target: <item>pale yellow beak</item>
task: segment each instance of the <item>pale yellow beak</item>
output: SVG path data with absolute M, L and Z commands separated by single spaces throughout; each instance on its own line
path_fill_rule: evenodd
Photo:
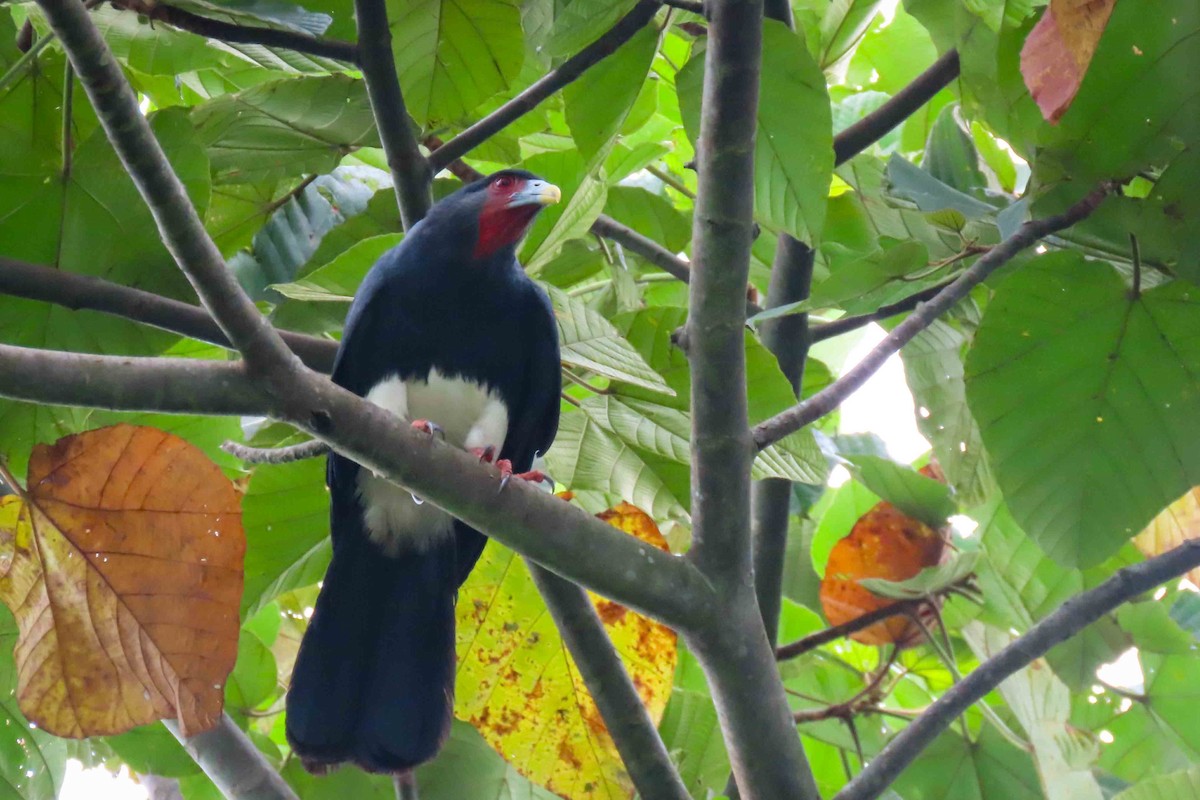
M 561 199 L 561 191 L 559 187 L 542 180 L 531 180 L 519 191 L 514 194 L 508 204 L 509 208 L 524 205 L 536 205 L 547 206 L 557 204 Z

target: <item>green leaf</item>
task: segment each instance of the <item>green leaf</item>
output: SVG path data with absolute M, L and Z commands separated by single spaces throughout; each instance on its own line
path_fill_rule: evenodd
M 403 234 L 385 234 L 360 241 L 328 263 L 309 273 L 302 279 L 287 284 L 274 284 L 268 287 L 290 299 L 313 302 L 329 302 L 350 303 L 363 279 L 372 266 L 388 251 L 397 246 L 403 238 Z
M 849 457 L 857 476 L 863 484 L 907 515 L 922 521 L 934 528 L 940 528 L 957 510 L 951 489 L 945 484 L 882 457 L 867 455 L 858 455 Z
M 545 456 L 548 472 L 558 482 L 575 491 L 590 491 L 602 493 L 606 499 L 602 508 L 612 504 L 611 499 L 625 500 L 639 507 L 660 522 L 667 519 L 688 520 L 688 513 L 678 498 L 635 450 L 605 431 L 582 412 L 572 410 L 563 413 L 554 445 Z
M 418 768 L 417 775 L 421 798 L 425 800 L 550 800 L 555 800 L 558 796 L 524 778 L 467 723 L 454 719 L 446 745 L 435 760 Z M 359 800 L 360 794 L 332 794 L 327 800 Z M 390 800 L 394 795 L 383 792 L 378 800 Z M 304 800 L 320 800 L 305 793 Z M 357 772 L 357 770 L 342 770 L 342 772 Z
M 943 182 L 933 175 L 915 166 L 900 156 L 892 156 L 887 165 L 887 171 L 891 194 L 912 201 L 921 211 L 932 212 L 948 209 L 959 211 L 970 220 L 994 214 L 997 209 Z
M 1200 640 L 1200 594 L 1193 592 L 1181 592 L 1171 607 L 1170 612 L 1171 619 L 1175 621 L 1179 626 L 1190 633 L 1195 640 Z
M 1185 654 L 1193 651 L 1195 645 L 1194 638 L 1172 618 L 1170 609 L 1158 601 L 1152 600 L 1138 603 L 1127 604 L 1117 609 L 1117 620 L 1121 627 L 1132 636 L 1134 645 L 1144 652 L 1164 654 Z
M 151 75 L 176 75 L 196 70 L 212 68 L 237 59 L 209 45 L 205 38 L 163 25 L 155 26 L 146 17 L 107 7 L 97 7 L 91 15 L 99 31 L 118 60 L 134 70 Z
M 655 194 L 643 188 L 631 186 L 612 186 L 608 190 L 604 211 L 607 215 L 648 237 L 673 252 L 682 251 L 689 246 L 691 238 L 691 221 L 689 216 L 679 211 L 666 196 Z
M 199 773 L 200 768 L 178 740 L 160 721 L 147 725 L 139 726 L 125 733 L 115 736 L 104 737 L 103 741 L 135 772 L 143 774 L 153 774 L 171 778 L 181 778 Z
M 885 5 L 881 0 L 832 0 L 826 8 L 820 24 L 821 54 L 819 60 L 820 67 L 824 70 L 829 69 L 853 54 L 881 7 Z
M 280 465 L 260 465 L 253 473 L 243 503 L 243 525 L 246 533 L 245 584 L 242 603 L 244 616 L 250 615 L 282 593 L 319 582 L 331 557 L 328 535 L 329 496 L 324 489 L 325 468 L 324 459 L 309 459 Z
M 67 741 L 50 735 L 30 724 L 19 709 L 15 694 L 17 682 L 17 670 L 12 655 L 18 632 L 17 625 L 8 608 L 0 603 L 0 719 L 4 720 L 0 728 L 0 788 L 2 795 L 23 800 L 56 800 L 62 787 L 68 753 Z
M 814 569 L 820 576 L 824 576 L 829 555 L 836 543 L 848 535 L 859 518 L 880 502 L 881 498 L 857 481 L 851 480 L 824 496 L 813 510 L 813 517 L 819 520 L 812 542 L 810 552 Z
M 827 194 L 832 172 L 832 124 L 825 78 L 800 38 L 781 23 L 767 19 L 764 29 L 764 54 L 758 111 L 758 128 L 755 143 L 755 216 L 767 227 L 810 243 L 818 238 L 823 227 Z M 698 140 L 701 91 L 704 73 L 702 56 L 695 56 L 676 77 L 682 117 L 693 143 Z M 793 113 L 796 107 L 804 107 L 805 114 Z
M 541 212 L 521 250 L 520 257 L 529 273 L 536 274 L 558 253 L 566 242 L 584 236 L 604 208 L 608 188 L 603 178 L 588 171 L 579 152 L 572 150 L 562 152 L 542 153 L 527 159 L 523 166 L 560 187 L 566 201 Z
M 668 395 L 675 394 L 659 374 L 652 369 L 620 334 L 614 326 L 579 300 L 553 287 L 547 287 L 554 306 L 556 318 L 559 326 L 562 362 L 614 380 L 618 380 Z
M 274 695 L 277 685 L 277 676 L 275 658 L 269 649 L 252 633 L 242 630 L 239 635 L 237 659 L 226 686 L 226 700 L 227 708 L 246 710 L 254 709 Z
M 897 779 L 893 787 L 903 797 L 924 800 L 1014 800 L 1018 798 L 1033 798 L 1042 796 L 1041 787 L 1028 755 L 1012 745 L 991 727 L 983 727 L 976 742 L 965 740 L 955 729 L 942 733 Z
M 282 80 L 266 83 L 198 105 L 191 112 L 199 137 L 208 151 L 215 180 L 222 183 L 260 182 L 307 174 L 327 173 L 336 167 L 346 152 L 358 147 L 380 146 L 363 80 L 339 75 Z
M 865 257 L 839 264 L 829 277 L 814 286 L 811 298 L 806 303 L 793 306 L 790 313 L 834 307 L 840 307 L 850 314 L 868 313 L 882 306 L 896 302 L 946 280 L 946 271 L 929 268 L 929 252 L 923 243 L 912 241 L 898 241 L 880 238 L 880 247 Z M 753 318 L 757 321 L 766 317 L 771 312 L 765 312 Z
M 989 305 L 967 362 L 967 396 L 1000 485 L 1017 522 L 1054 558 L 1066 564 L 1094 565 L 1113 553 L 1168 504 L 1200 480 L 1200 362 L 1200 340 L 1193 334 L 1200 303 L 1196 288 L 1177 283 L 1162 285 L 1131 299 L 1122 279 L 1114 272 L 1072 253 L 1055 253 L 1033 260 L 1003 281 Z
M 979 551 L 964 548 L 946 563 L 924 568 L 913 577 L 902 581 L 893 581 L 876 578 L 858 579 L 858 583 L 879 596 L 901 600 L 908 599 L 917 599 L 931 595 L 960 582 L 973 573 L 980 556 Z
M 723 790 L 729 774 L 729 761 L 713 701 L 706 693 L 676 688 L 672 693 L 659 728 L 660 736 L 677 767 L 684 785 L 693 797 L 708 797 L 711 793 Z
M 1155 777 L 1131 787 L 1117 795 L 1113 800 L 1193 800 L 1200 795 L 1200 767 L 1194 767 L 1188 770 Z
M 563 92 L 566 122 L 590 172 L 595 163 L 604 159 L 614 138 L 625 122 L 644 83 L 658 47 L 660 32 L 656 25 L 651 24 L 644 27 L 612 54 L 589 69 L 577 80 L 567 85 Z
M 922 166 L 932 177 L 955 190 L 969 194 L 984 190 L 987 186 L 986 180 L 978 166 L 979 158 L 972 138 L 959 123 L 959 108 L 956 103 L 943 108 L 939 114 L 930 133 Z
M 901 350 L 907 384 L 913 395 L 918 430 L 930 442 L 938 462 L 950 483 L 965 503 L 982 503 L 994 484 L 978 428 L 967 404 L 963 362 L 968 336 L 946 322 L 937 319 Z
M 433 128 L 458 120 L 494 95 L 506 90 L 521 70 L 525 55 L 519 3 L 509 0 L 387 0 L 388 14 L 392 31 L 392 46 L 407 109 L 420 126 Z

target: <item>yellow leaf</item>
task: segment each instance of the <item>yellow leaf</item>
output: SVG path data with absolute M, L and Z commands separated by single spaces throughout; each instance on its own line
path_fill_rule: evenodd
M 1194 487 L 1168 506 L 1151 521 L 1147 528 L 1135 537 L 1134 543 L 1143 554 L 1149 557 L 1163 553 L 1181 544 L 1185 541 L 1200 536 L 1200 487 Z M 1194 584 L 1200 587 L 1200 567 L 1190 571 L 1186 577 Z
M 0 598 L 12 611 L 20 629 L 15 651 L 21 712 L 44 729 L 59 736 L 78 737 L 118 733 L 158 719 L 176 717 L 188 736 L 213 727 L 222 713 L 224 682 L 236 659 L 244 548 L 239 495 L 230 482 L 200 450 L 179 438 L 146 426 L 118 425 L 60 439 L 54 446 L 37 446 L 28 465 L 29 488 L 0 501 Z
M 600 715 L 537 592 L 524 561 L 492 541 L 460 593 L 457 607 L 458 673 L 456 684 L 456 715 L 472 723 L 487 741 L 525 776 L 565 798 L 629 798 L 634 790 Z M 668 700 L 676 663 L 676 636 L 673 631 L 613 602 L 593 595 L 592 600 L 654 721 L 659 721 Z M 598 516 L 665 551 L 666 543 L 651 519 L 637 508 L 625 503 Z

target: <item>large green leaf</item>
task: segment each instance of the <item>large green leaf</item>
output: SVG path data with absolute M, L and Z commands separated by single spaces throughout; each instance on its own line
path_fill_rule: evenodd
M 525 55 L 519 3 L 514 0 L 389 0 L 387 4 L 392 34 L 392 45 L 408 111 L 420 125 L 431 127 L 457 121 L 489 98 L 505 90 L 521 70 Z
M 0 254 L 179 298 L 191 297 L 190 288 L 159 239 L 155 222 L 100 128 L 78 146 L 65 182 L 58 165 L 46 162 L 39 146 L 26 150 L 17 143 L 26 141 L 31 131 L 4 140 L 14 145 L 0 150 Z M 177 337 L 111 316 L 0 296 L 0 341 L 29 347 L 133 355 L 162 353 Z M 80 431 L 88 415 L 84 411 L 0 400 L 0 450 L 16 473 L 21 475 L 33 443 Z M 201 213 L 209 197 L 208 165 L 185 115 L 173 109 L 155 115 L 151 125 Z
M 656 25 L 650 24 L 640 30 L 614 53 L 591 68 L 564 89 L 565 117 L 575 141 L 589 166 L 606 156 L 614 137 L 624 124 L 645 81 L 656 52 L 661 33 Z
M 1014 800 L 1018 798 L 1035 798 L 1043 795 L 1028 755 L 1014 746 L 989 727 L 985 727 L 976 742 L 965 740 L 956 730 L 943 732 L 895 781 L 895 789 L 906 800 Z
M 218 182 L 259 182 L 315 173 L 327 173 L 335 167 L 347 151 L 364 146 L 380 146 L 363 80 L 338 75 L 269 82 L 213 100 L 193 108 L 192 119 L 209 154 L 214 176 Z
M 173 75 L 218 66 L 235 58 L 209 45 L 204 38 L 163 25 L 154 27 L 149 20 L 127 11 L 102 6 L 95 9 L 91 16 L 116 58 L 134 70 L 151 75 Z
M 584 491 L 596 492 L 603 496 L 598 511 L 618 500 L 630 501 L 660 522 L 669 519 L 686 521 L 689 515 L 681 501 L 636 451 L 603 429 L 582 412 L 573 410 L 563 414 L 555 442 L 545 457 L 548 473 L 558 482 L 577 492 Z
M 764 29 L 764 50 L 755 147 L 755 216 L 767 227 L 810 243 L 816 240 L 822 231 L 828 189 L 833 165 L 831 115 L 825 79 L 802 40 L 779 21 L 767 20 Z M 704 76 L 703 57 L 698 54 L 678 74 L 676 80 L 682 117 L 693 143 L 698 139 L 701 92 Z
M 1177 772 L 1150 779 L 1121 792 L 1114 800 L 1193 800 L 1200 796 L 1200 766 L 1188 770 Z
M 676 208 L 666 196 L 653 193 L 643 188 L 631 186 L 614 186 L 609 188 L 604 210 L 607 215 L 661 244 L 673 253 L 687 249 L 691 238 L 691 218 Z
M 622 381 L 668 395 L 674 393 L 661 376 L 651 368 L 608 320 L 588 307 L 580 300 L 552 287 L 547 287 L 553 304 L 559 328 L 561 355 L 563 362 L 610 379 Z
M 917 519 L 935 528 L 941 527 L 956 510 L 956 505 L 947 485 L 883 457 L 868 455 L 850 456 L 857 477 L 865 486 L 909 516 Z
M 978 427 L 968 407 L 965 392 L 963 360 L 968 336 L 946 322 L 937 320 L 901 350 L 907 384 L 913 395 L 917 412 L 916 423 L 919 431 L 930 442 L 938 462 L 950 483 L 965 503 L 983 502 L 993 483 Z
M 419 768 L 417 774 L 421 797 L 427 800 L 555 800 L 558 796 L 527 780 L 499 754 L 468 724 L 455 720 L 452 724 L 449 738 L 444 748 L 435 760 Z M 362 797 L 357 794 L 333 795 L 329 800 L 345 800 Z M 390 800 L 392 794 L 384 792 L 379 800 Z M 307 793 L 304 800 L 314 800 Z M 384 784 L 390 789 L 390 780 Z
M 704 798 L 723 790 L 729 774 L 729 762 L 713 701 L 707 694 L 698 691 L 676 688 L 672 693 L 659 728 L 663 743 L 675 762 L 685 786 L 693 797 Z
M 1200 302 L 1196 289 L 1180 283 L 1164 284 L 1132 298 L 1123 280 L 1113 271 L 1069 252 L 1041 256 L 1002 282 L 983 319 L 967 361 L 967 397 L 1015 520 L 1053 557 L 1066 564 L 1097 564 L 1144 527 L 1157 512 L 1200 480 L 1200 338 L 1195 335 Z
M 832 0 L 826 8 L 819 27 L 821 41 L 819 63 L 822 69 L 829 69 L 853 54 L 879 10 L 885 4 L 880 0 Z
M 603 210 L 607 193 L 607 186 L 602 174 L 588 168 L 580 154 L 572 149 L 566 151 L 541 153 L 526 160 L 524 166 L 562 189 L 565 202 L 542 211 L 521 250 L 521 259 L 531 274 L 536 274 L 559 253 L 565 243 L 586 235 L 592 224 Z
M 243 524 L 246 532 L 245 583 L 242 606 L 247 617 L 285 591 L 314 584 L 321 579 L 331 556 L 328 534 L 329 497 L 324 488 L 325 459 L 310 459 L 281 465 L 263 465 L 255 469 L 243 502 Z

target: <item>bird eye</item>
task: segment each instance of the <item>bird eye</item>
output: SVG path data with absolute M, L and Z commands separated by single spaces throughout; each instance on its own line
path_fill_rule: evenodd
M 502 176 L 495 181 L 495 186 L 502 189 L 510 188 L 514 183 L 514 179 L 509 176 Z

